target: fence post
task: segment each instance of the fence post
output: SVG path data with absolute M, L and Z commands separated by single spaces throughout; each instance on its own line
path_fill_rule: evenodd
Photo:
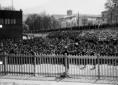
M 34 57 L 34 76 L 36 76 L 36 54 Z
M 8 62 L 6 53 L 3 53 L 4 57 L 4 73 L 6 76 L 7 72 L 7 62 Z
M 97 54 L 97 58 L 98 68 L 98 80 L 100 80 L 100 57 L 99 59 L 100 56 L 101 55 Z
M 64 58 L 65 56 L 65 74 L 67 78 L 68 76 L 69 64 L 67 53 L 66 52 Z

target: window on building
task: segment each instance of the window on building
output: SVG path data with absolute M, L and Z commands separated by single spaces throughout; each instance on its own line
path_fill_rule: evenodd
M 7 19 L 5 19 L 5 24 L 7 24 Z
M 13 21 L 9 19 L 5 19 L 5 23 L 4 24 L 14 24 L 11 22 Z M 3 19 L 2 22 L 3 23 Z
M 9 22 L 6 23 L 10 24 L 10 19 L 6 20 Z
M 16 24 L 16 19 L 11 19 L 10 22 L 12 24 Z
M 16 24 L 16 19 L 13 19 L 13 24 Z

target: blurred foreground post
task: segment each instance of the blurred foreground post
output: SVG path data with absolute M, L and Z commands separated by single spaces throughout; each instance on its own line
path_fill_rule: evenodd
M 4 59 L 4 74 L 7 75 L 7 69 L 8 57 L 6 54 L 6 52 L 3 53 Z
M 97 57 L 98 69 L 98 81 L 100 78 L 100 58 L 99 60 L 100 55 L 98 54 L 97 53 Z
M 68 76 L 69 65 L 68 56 L 67 58 L 67 54 L 66 52 L 64 57 L 65 59 L 65 75 Z
M 36 55 L 34 55 L 34 76 L 36 76 Z

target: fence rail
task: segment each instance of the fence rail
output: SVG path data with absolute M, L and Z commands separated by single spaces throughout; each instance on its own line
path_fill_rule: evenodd
M 69 76 L 73 78 L 86 78 L 107 79 L 111 79 L 115 80 L 118 79 L 118 57 L 116 56 L 98 56 L 100 55 L 92 56 L 80 56 L 62 55 L 43 55 L 45 54 L 39 55 L 34 55 L 36 56 L 30 55 L 11 55 L 5 55 L 1 54 L 0 57 L 0 76 L 9 75 L 27 75 L 40 76 L 53 77 L 57 77 L 64 74 L 65 73 Z

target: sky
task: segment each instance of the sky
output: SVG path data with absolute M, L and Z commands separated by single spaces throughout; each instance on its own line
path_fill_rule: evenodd
M 48 14 L 66 14 L 67 10 L 71 9 L 74 12 L 72 13 L 88 14 L 92 14 L 96 15 L 101 14 L 101 12 L 105 10 L 105 6 L 104 5 L 107 0 L 13 0 L 13 5 L 17 10 L 22 9 L 24 14 L 33 13 L 44 13 L 44 12 Z M 2 6 L 12 6 L 12 0 L 0 0 L 1 7 Z

